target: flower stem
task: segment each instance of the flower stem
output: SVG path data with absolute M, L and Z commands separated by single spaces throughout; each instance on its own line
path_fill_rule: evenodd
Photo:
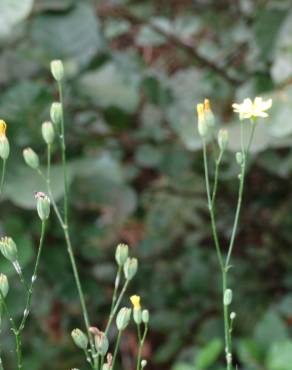
M 112 370 L 114 370 L 115 360 L 116 362 L 117 353 L 118 351 L 121 338 L 122 332 L 123 331 L 119 330 L 118 335 L 115 346 L 113 358 L 112 363 Z
M 138 330 L 139 346 L 137 360 L 136 370 L 140 370 L 141 364 L 142 353 L 144 344 L 148 330 L 148 326 L 146 324 L 145 326 L 143 335 L 141 338 L 140 326 L 138 326 Z
M 33 291 L 33 285 L 37 277 L 37 274 L 39 266 L 40 259 L 43 247 L 45 234 L 46 225 L 46 221 L 42 221 L 41 228 L 41 234 L 39 244 L 38 251 L 34 268 L 33 273 L 28 291 L 27 296 L 26 304 L 22 320 L 19 326 L 18 331 L 20 332 L 24 329 L 27 318 L 28 317 L 31 304 L 32 295 Z
M 2 170 L 1 174 L 0 187 L 0 195 L 2 194 L 4 183 L 5 176 L 6 170 L 6 160 L 4 160 L 6 159 L 2 160 Z

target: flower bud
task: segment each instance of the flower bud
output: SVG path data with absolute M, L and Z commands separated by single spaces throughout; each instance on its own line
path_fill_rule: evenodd
M 136 324 L 140 325 L 142 321 L 142 313 L 140 308 L 136 309 L 134 309 L 133 312 L 133 317 L 134 321 Z
M 142 319 L 143 323 L 148 324 L 149 320 L 149 311 L 146 309 L 145 308 L 142 312 Z
M 231 312 L 230 315 L 230 319 L 233 320 L 236 318 L 236 313 L 235 312 Z
M 197 108 L 198 124 L 198 130 L 199 134 L 201 137 L 205 137 L 207 135 L 208 131 L 208 127 L 205 119 L 204 106 L 204 105 L 200 103 L 201 104 L 197 104 Z
M 47 145 L 48 144 L 52 144 L 54 140 L 55 134 L 54 128 L 52 123 L 49 121 L 42 123 L 42 134 L 43 138 Z
M 124 307 L 122 308 L 121 308 L 117 315 L 116 320 L 117 329 L 120 331 L 124 330 L 127 326 L 129 323 L 131 315 L 131 309 Z
M 35 197 L 37 201 L 37 211 L 39 216 L 42 221 L 46 221 L 49 217 L 50 211 L 50 201 L 49 197 L 45 194 L 41 192 L 37 192 L 35 195 Z
M 221 151 L 224 151 L 226 148 L 228 144 L 229 135 L 227 130 L 225 129 L 220 129 L 218 135 L 218 144 Z
M 0 289 L 1 293 L 4 298 L 7 296 L 9 289 L 9 285 L 8 281 L 7 276 L 1 273 L 0 276 Z
M 50 113 L 51 120 L 54 124 L 58 125 L 61 122 L 63 113 L 62 111 L 62 107 L 61 103 L 57 102 L 53 102 L 51 106 Z
M 127 280 L 131 280 L 133 278 L 137 271 L 138 267 L 138 262 L 136 258 L 130 258 L 128 257 L 124 265 L 124 273 L 125 277 Z
M 104 332 L 98 331 L 98 333 L 94 336 L 95 340 L 95 346 L 98 354 L 102 356 L 104 356 L 107 352 L 109 347 L 109 343 L 107 337 Z
M 143 369 L 147 364 L 147 362 L 144 358 L 141 362 L 141 369 Z
M 128 257 L 128 249 L 129 249 L 127 244 L 119 243 L 116 249 L 115 256 L 116 261 L 119 266 L 123 266 L 125 263 Z
M 23 156 L 25 161 L 28 166 L 34 169 L 37 169 L 39 166 L 39 158 L 38 156 L 33 149 L 29 148 L 27 148 L 23 150 Z
M 76 346 L 80 348 L 85 350 L 87 348 L 88 344 L 88 339 L 84 332 L 83 333 L 80 329 L 76 328 L 71 333 L 72 338 Z
M 241 165 L 243 162 L 243 156 L 242 152 L 236 152 L 236 160 L 239 165 Z
M 63 64 L 61 60 L 52 60 L 50 64 L 51 72 L 53 76 L 56 81 L 60 81 L 63 79 L 64 75 L 64 68 Z
M 224 293 L 224 297 L 223 302 L 225 306 L 226 304 L 226 306 L 231 304 L 232 300 L 232 290 L 230 289 L 226 289 Z
M 215 126 L 215 118 L 210 106 L 210 102 L 209 99 L 205 99 L 204 102 L 204 110 L 205 120 L 208 127 L 210 127 L 210 128 Z
M 8 140 L 6 136 L 6 130 L 7 126 L 5 121 L 4 120 L 0 120 L 0 158 L 3 158 L 1 159 L 5 160 L 8 158 L 10 151 L 9 141 Z
M 12 238 L 8 237 L 2 237 L 0 240 L 0 250 L 4 257 L 13 263 L 18 259 L 17 247 L 15 243 Z

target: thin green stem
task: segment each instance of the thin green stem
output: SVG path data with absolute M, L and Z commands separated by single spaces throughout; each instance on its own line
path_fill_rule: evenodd
M 126 280 L 121 292 L 117 300 L 111 313 L 110 314 L 109 318 L 105 331 L 105 335 L 107 335 L 109 329 L 116 312 L 117 312 L 118 308 L 123 297 L 129 284 L 130 280 Z
M 215 173 L 214 182 L 212 197 L 212 206 L 214 209 L 214 204 L 216 197 L 218 185 L 219 174 L 219 170 L 220 166 L 224 151 L 222 149 L 219 154 L 219 156 L 217 160 L 216 161 Z
M 44 242 L 46 226 L 46 221 L 42 221 L 41 228 L 41 233 L 38 250 L 35 264 L 31 281 L 27 295 L 25 310 L 24 311 L 22 320 L 19 326 L 18 331 L 20 332 L 24 329 L 27 318 L 28 317 L 31 304 L 32 295 L 33 291 L 33 286 L 36 280 L 42 251 Z
M 209 213 L 210 213 L 212 234 L 217 254 L 218 260 L 220 266 L 222 277 L 222 299 L 224 299 L 224 294 L 227 287 L 227 271 L 224 265 L 222 254 L 218 237 L 217 232 L 215 217 L 214 206 L 215 202 L 216 192 L 213 191 L 214 198 L 212 201 L 210 191 L 209 176 L 207 154 L 207 150 L 205 141 L 203 138 L 203 147 L 204 167 L 207 196 Z M 227 306 L 223 305 L 224 317 L 224 325 L 225 347 L 226 355 L 231 353 L 231 349 L 229 345 L 230 344 L 229 337 L 229 329 L 228 310 Z M 227 362 L 227 370 L 232 370 L 231 364 L 228 360 Z M 218 166 L 218 171 L 217 178 L 219 174 L 219 164 Z
M 2 160 L 2 170 L 1 174 L 0 189 L 0 196 L 1 196 L 3 189 L 5 176 L 6 170 L 6 160 L 4 160 L 6 159 Z
M 64 221 L 67 226 L 68 223 L 68 198 L 69 194 L 68 187 L 67 168 L 66 157 L 66 148 L 65 135 L 64 114 L 64 108 L 63 93 L 62 84 L 60 80 L 58 83 L 59 96 L 62 109 L 61 118 L 61 126 L 60 141 L 61 145 L 62 165 L 63 169 L 64 191 Z
M 215 216 L 213 207 L 210 193 L 209 174 L 208 169 L 207 152 L 206 143 L 204 139 L 203 142 L 203 149 L 204 163 L 205 179 L 207 195 L 208 205 L 209 213 L 210 211 L 211 225 L 212 233 L 215 245 L 218 260 L 222 271 L 224 269 L 224 265 L 221 250 L 216 227 Z
M 22 358 L 21 341 L 20 334 L 17 328 L 17 326 L 13 318 L 5 301 L 5 299 L 0 289 L 0 302 L 8 318 L 11 328 L 12 331 L 15 337 L 16 347 L 17 362 L 17 366 L 18 370 L 21 370 L 22 368 Z
M 115 361 L 116 361 L 117 354 L 119 347 L 120 342 L 122 333 L 121 329 L 118 333 L 118 334 L 115 346 L 113 358 L 112 363 L 112 370 L 114 370 Z
M 146 325 L 145 324 L 144 332 L 142 338 L 141 337 L 141 332 L 139 335 L 139 346 L 137 360 L 136 370 L 140 370 L 141 365 L 142 353 L 144 345 L 144 344 L 148 330 L 148 326 Z
M 94 356 L 96 352 L 92 336 L 89 331 L 90 325 L 89 317 L 85 301 L 83 290 L 81 284 L 76 262 L 73 250 L 69 231 L 68 216 L 68 201 L 69 197 L 68 184 L 67 172 L 66 149 L 65 136 L 64 113 L 64 106 L 62 84 L 60 80 L 58 83 L 58 87 L 60 102 L 62 108 L 61 117 L 60 138 L 60 142 L 62 161 L 63 176 L 64 190 L 64 220 L 61 216 L 57 206 L 54 201 L 54 199 L 50 184 L 50 175 L 51 153 L 51 148 L 52 147 L 48 146 L 47 162 L 47 176 L 46 181 L 49 195 L 52 201 L 53 207 L 63 231 L 66 243 L 68 253 L 78 293 L 82 311 L 84 322 L 89 339 L 92 356 L 94 360 L 94 369 L 97 369 L 97 364 L 95 356 Z
M 242 203 L 243 192 L 244 188 L 244 182 L 246 166 L 246 159 L 244 154 L 243 162 L 241 166 L 241 171 L 239 177 L 240 177 L 239 188 L 237 205 L 235 215 L 234 222 L 233 226 L 227 255 L 225 263 L 225 268 L 228 269 L 234 245 L 239 219 L 240 212 Z
M 117 298 L 118 289 L 120 284 L 122 268 L 123 267 L 119 265 L 118 270 L 115 281 L 115 285 L 112 300 L 110 314 L 111 314 L 114 308 L 115 303 Z

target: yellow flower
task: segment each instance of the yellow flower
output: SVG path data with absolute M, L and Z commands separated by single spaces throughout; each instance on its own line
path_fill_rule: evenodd
M 260 97 L 256 97 L 253 102 L 250 98 L 248 98 L 244 99 L 243 103 L 239 104 L 235 103 L 232 105 L 234 112 L 239 113 L 240 119 L 253 119 L 257 117 L 268 117 L 268 114 L 265 112 L 272 107 L 272 99 L 269 99 L 265 101 Z
M 210 102 L 209 99 L 205 99 L 204 102 L 204 109 L 205 113 L 208 112 L 212 111 L 211 110 L 210 106 Z
M 206 136 L 208 129 L 206 121 L 204 108 L 204 104 L 200 103 L 198 104 L 197 105 L 198 125 L 198 130 L 201 137 L 202 137 Z
M 133 305 L 134 309 L 141 309 L 140 300 L 140 296 L 136 295 L 134 295 L 130 297 L 130 299 Z
M 6 137 L 6 131 L 7 125 L 5 121 L 4 120 L 0 120 L 0 137 Z

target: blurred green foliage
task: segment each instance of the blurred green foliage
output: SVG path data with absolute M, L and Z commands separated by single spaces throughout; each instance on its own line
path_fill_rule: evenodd
M 50 59 L 63 58 L 67 74 L 65 96 L 73 239 L 93 324 L 103 328 L 111 294 L 115 266 L 112 258 L 115 245 L 121 240 L 128 243 L 141 261 L 139 276 L 130 289 L 134 293 L 139 293 L 151 311 L 151 332 L 144 355 L 149 359 L 149 369 L 198 370 L 220 370 L 223 365 L 219 273 L 211 239 L 203 181 L 201 147 L 195 123 L 195 103 L 207 96 L 211 99 L 219 128 L 225 126 L 230 130 L 230 152 L 225 161 L 219 193 L 220 235 L 223 240 L 230 234 L 236 191 L 237 168 L 233 156 L 239 145 L 238 124 L 230 108 L 232 102 L 259 95 L 272 97 L 274 102 L 270 119 L 257 127 L 240 226 L 233 263 L 234 310 L 237 314 L 234 331 L 235 357 L 241 370 L 290 370 L 292 361 L 291 317 L 292 311 L 291 195 L 290 190 L 292 162 L 292 9 L 290 0 L 181 0 L 143 1 L 111 0 L 107 1 L 65 0 L 1 0 L 0 5 L 0 82 L 1 86 L 0 115 L 9 124 L 8 135 L 12 147 L 4 198 L 1 202 L 0 234 L 12 234 L 18 244 L 23 265 L 30 269 L 39 231 L 32 192 L 44 190 L 40 179 L 24 166 L 21 157 L 23 147 L 30 145 L 45 159 L 40 130 L 42 122 L 49 118 L 49 107 L 57 92 L 48 70 Z M 25 339 L 26 369 L 67 369 L 83 363 L 70 340 L 70 329 L 80 325 L 80 308 L 60 229 L 51 218 L 33 306 L 33 315 Z M 19 286 L 9 266 L 1 258 L 0 271 L 10 274 L 12 288 L 10 298 L 16 314 L 19 310 Z M 62 199 L 62 183 L 59 154 L 55 151 L 52 171 L 54 192 L 57 200 Z M 123 367 L 130 369 L 129 357 L 136 350 L 131 329 L 121 351 Z M 12 345 L 9 336 L 5 334 L 4 350 Z

